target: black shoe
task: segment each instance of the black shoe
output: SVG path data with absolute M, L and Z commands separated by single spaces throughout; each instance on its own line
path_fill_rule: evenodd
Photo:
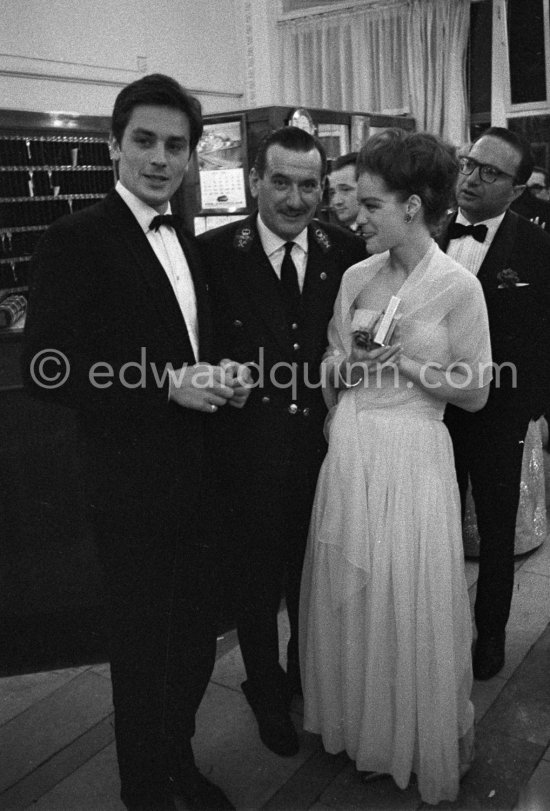
M 505 661 L 505 632 L 499 634 L 489 635 L 479 635 L 475 646 L 473 658 L 473 672 L 475 680 L 486 680 L 490 679 L 499 673 L 503 668 Z
M 246 698 L 256 717 L 260 738 L 266 747 L 278 755 L 288 757 L 297 754 L 300 747 L 299 740 L 288 710 L 282 706 L 277 707 L 271 706 L 260 699 L 247 680 L 241 686 Z
M 235 811 L 235 808 L 220 788 L 208 780 L 198 769 L 194 763 L 185 763 L 180 765 L 174 775 L 169 778 L 171 789 L 174 795 L 182 799 L 189 810 L 198 811 Z

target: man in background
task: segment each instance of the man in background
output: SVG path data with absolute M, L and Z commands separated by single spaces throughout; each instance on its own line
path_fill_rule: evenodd
M 535 166 L 527 182 L 527 188 L 533 196 L 540 200 L 549 201 L 549 183 L 548 172 L 543 167 Z
M 353 152 L 338 157 L 333 163 L 332 168 L 328 177 L 330 210 L 333 212 L 338 224 L 354 232 L 358 231 L 356 222 L 358 211 L 356 170 L 357 152 Z
M 521 194 L 510 206 L 511 210 L 530 220 L 541 227 L 545 230 L 550 232 L 550 202 L 548 199 L 548 176 L 545 170 L 539 167 L 534 167 L 524 190 Z
M 323 428 L 326 412 L 319 381 L 321 359 L 327 344 L 327 327 L 344 270 L 365 257 L 364 243 L 343 229 L 313 220 L 321 198 L 326 171 L 326 155 L 319 140 L 297 127 L 285 127 L 270 134 L 260 146 L 248 181 L 259 210 L 248 218 L 201 235 L 199 241 L 211 272 L 209 285 L 223 353 L 230 352 L 237 362 L 254 364 L 255 385 L 244 410 L 221 414 L 217 426 L 220 443 L 229 443 L 229 452 L 219 456 L 221 479 L 220 496 L 221 534 L 227 541 L 227 582 L 234 593 L 234 610 L 247 679 L 241 687 L 257 719 L 261 739 L 267 747 L 283 757 L 296 754 L 300 744 L 289 714 L 290 697 L 301 690 L 298 657 L 298 608 L 301 571 L 316 480 L 326 449 Z M 278 614 L 284 584 L 291 631 L 286 674 L 279 663 Z
M 477 276 L 484 290 L 488 311 L 495 372 L 486 406 L 474 414 L 448 405 L 445 418 L 453 441 L 458 480 L 463 504 L 470 478 L 480 538 L 479 574 L 475 607 L 477 638 L 473 659 L 474 678 L 481 680 L 492 678 L 502 669 L 505 659 L 505 631 L 510 612 L 514 578 L 514 545 L 516 517 L 519 502 L 523 445 L 529 421 L 541 416 L 550 400 L 550 365 L 547 358 L 550 339 L 550 236 L 536 225 L 510 211 L 511 204 L 521 195 L 532 170 L 530 146 L 519 136 L 504 128 L 491 127 L 459 158 L 460 172 L 457 190 L 458 213 L 449 224 L 443 244 L 447 253 Z

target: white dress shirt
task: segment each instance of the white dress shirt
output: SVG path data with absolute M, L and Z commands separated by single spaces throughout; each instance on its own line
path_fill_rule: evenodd
M 449 256 L 469 270 L 475 275 L 477 275 L 497 231 L 506 213 L 506 211 L 499 216 L 476 223 L 486 225 L 488 230 L 484 241 L 479 243 L 471 234 L 450 240 L 446 252 Z M 465 218 L 459 208 L 456 219 L 456 223 L 464 225 L 470 225 L 470 222 Z
M 173 228 L 162 226 L 156 231 L 150 229 L 150 224 L 153 218 L 158 215 L 158 211 L 152 208 L 123 186 L 119 179 L 116 185 L 116 190 L 130 209 L 137 220 L 163 268 L 172 287 L 185 321 L 196 362 L 199 357 L 197 308 L 195 291 L 191 274 L 186 258 L 178 238 Z M 171 214 L 170 203 L 165 214 Z
M 257 222 L 258 231 L 263 248 L 277 276 L 280 281 L 281 275 L 281 268 L 285 251 L 284 247 L 287 241 L 291 241 L 295 243 L 291 252 L 291 257 L 296 268 L 300 291 L 302 291 L 304 284 L 306 271 L 308 252 L 308 241 L 307 228 L 305 228 L 292 240 L 284 240 L 272 232 L 264 223 L 260 215 L 258 215 Z

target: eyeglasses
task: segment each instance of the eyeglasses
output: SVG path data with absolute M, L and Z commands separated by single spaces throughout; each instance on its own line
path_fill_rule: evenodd
M 540 192 L 546 190 L 547 187 L 540 184 L 532 184 L 527 187 L 530 191 L 536 192 Z
M 459 157 L 459 171 L 461 174 L 469 176 L 478 168 L 481 181 L 490 184 L 494 183 L 501 175 L 515 179 L 515 175 L 510 174 L 496 168 L 489 164 L 482 164 L 471 158 L 467 157 Z

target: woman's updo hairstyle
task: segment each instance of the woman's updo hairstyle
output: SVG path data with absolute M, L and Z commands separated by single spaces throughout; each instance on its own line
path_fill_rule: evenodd
M 425 132 L 412 133 L 396 128 L 390 128 L 371 136 L 359 151 L 356 168 L 357 177 L 366 172 L 381 177 L 390 191 L 399 194 L 404 201 L 411 195 L 416 194 L 422 200 L 425 223 L 433 228 L 437 226 L 455 200 L 455 186 L 458 174 L 458 164 L 454 148 L 436 136 Z

